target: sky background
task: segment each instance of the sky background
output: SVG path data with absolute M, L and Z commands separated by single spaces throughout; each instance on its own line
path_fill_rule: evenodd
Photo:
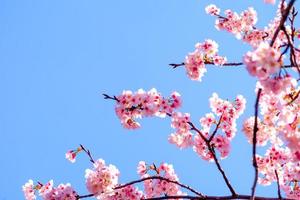
M 226 56 L 230 62 L 239 62 L 249 47 L 227 32 L 214 29 L 214 18 L 205 14 L 204 7 L 213 2 L 224 10 L 230 8 L 239 12 L 252 5 L 258 12 L 258 27 L 265 26 L 275 13 L 276 6 L 262 4 L 262 0 L 253 1 L 159 0 L 0 0 L 0 92 L 0 150 L 1 154 L 0 177 L 0 200 L 24 199 L 21 187 L 29 178 L 43 183 L 53 178 L 55 185 L 70 182 L 79 194 L 86 194 L 84 173 L 91 165 L 85 155 L 81 153 L 73 165 L 65 159 L 65 152 L 82 144 L 91 151 L 95 158 L 103 158 L 109 164 L 114 164 L 121 172 L 120 179 L 122 183 L 137 179 L 136 168 L 139 161 L 158 164 L 164 161 L 173 164 L 181 182 L 189 185 L 208 195 L 225 195 L 229 193 L 215 165 L 202 160 L 192 149 L 180 150 L 167 142 L 168 135 L 174 131 L 170 126 L 170 119 L 148 118 L 141 120 L 142 128 L 134 131 L 124 130 L 114 112 L 114 102 L 102 99 L 101 93 L 118 95 L 125 89 L 134 91 L 140 88 L 147 90 L 155 88 L 165 96 L 176 90 L 182 95 L 183 105 L 180 111 L 191 113 L 192 122 L 198 123 L 199 118 L 210 111 L 208 99 L 215 91 L 224 99 L 234 99 L 239 93 L 247 98 L 247 110 L 238 121 L 238 132 L 232 143 L 232 150 L 230 156 L 220 162 L 238 193 L 249 194 L 253 179 L 253 170 L 251 166 L 251 148 L 241 130 L 241 122 L 253 114 L 255 95 L 254 91 L 255 79 L 249 76 L 244 67 L 220 68 L 208 66 L 208 71 L 200 82 L 192 81 L 186 76 L 184 68 L 173 70 L 167 64 L 182 62 L 186 54 L 194 50 L 195 43 L 211 38 L 219 43 L 219 53 Z M 257 195 L 276 196 L 275 185 L 268 187 L 258 187 Z

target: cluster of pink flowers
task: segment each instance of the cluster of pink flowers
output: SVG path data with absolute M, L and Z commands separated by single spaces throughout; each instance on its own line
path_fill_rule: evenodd
M 272 78 L 269 78 L 262 80 L 259 81 L 263 88 L 264 88 L 265 92 L 271 92 L 275 94 L 276 95 L 287 90 L 292 87 L 295 87 L 297 84 L 297 80 L 292 77 L 288 75 L 282 77 L 280 76 Z
M 169 195 L 167 196 L 178 195 L 185 195 L 180 190 L 179 186 L 176 184 L 169 182 L 165 180 L 157 179 L 150 179 L 145 181 L 144 182 L 145 197 L 147 198 L 151 198 L 163 195 Z M 162 163 L 158 168 L 151 166 L 150 165 L 149 170 L 147 170 L 146 163 L 143 161 L 141 161 L 138 166 L 138 173 L 141 177 L 142 178 L 146 178 L 152 176 L 147 172 L 150 170 L 154 170 L 155 174 L 169 180 L 178 182 L 179 180 L 176 174 L 172 165 L 166 163 Z
M 40 195 L 43 200 L 77 200 L 77 194 L 68 182 L 68 184 L 61 184 L 56 187 L 53 186 L 53 182 L 52 180 L 47 183 L 43 185 L 39 182 L 38 185 L 34 186 L 33 182 L 34 181 L 30 180 L 23 186 L 23 190 L 24 194 L 26 200 L 35 200 L 36 198 L 35 191 L 39 193 L 39 197 Z
M 72 163 L 74 163 L 76 161 L 76 157 L 78 153 L 82 151 L 82 149 L 83 148 L 79 147 L 75 150 L 71 150 L 67 151 L 67 153 L 65 155 L 66 159 L 70 161 Z
M 259 104 L 263 118 L 261 123 L 263 124 L 262 128 L 258 131 L 266 132 L 269 136 L 271 143 L 278 145 L 283 145 L 285 140 L 285 143 L 290 149 L 296 159 L 296 160 L 300 160 L 299 154 L 300 138 L 300 132 L 298 128 L 300 123 L 300 119 L 299 115 L 300 109 L 300 101 L 298 97 L 300 88 L 299 87 L 296 89 L 297 85 L 297 81 L 293 80 L 293 84 L 288 84 L 287 87 L 283 88 L 280 93 L 274 93 L 269 91 L 259 84 L 257 84 L 257 88 L 262 87 L 263 88 Z M 257 137 L 262 137 L 261 135 Z M 280 139 L 282 137 L 283 141 Z
M 185 148 L 189 147 L 193 145 L 193 135 L 190 131 L 190 125 L 187 123 L 190 122 L 190 115 L 187 113 L 183 114 L 179 112 L 174 112 L 172 116 L 172 120 L 171 127 L 177 130 L 176 131 L 176 132 L 171 134 L 169 137 L 169 142 L 176 145 L 180 148 Z
M 118 189 L 117 189 L 111 194 L 103 195 L 101 198 L 101 200 L 136 200 L 140 200 L 145 198 L 143 192 L 139 190 L 135 187 L 131 185 L 125 187 Z
M 259 177 L 259 183 L 263 185 L 268 185 L 273 182 L 277 182 L 277 178 L 275 173 L 275 169 L 278 175 L 279 182 L 281 189 L 285 191 L 287 198 L 300 199 L 300 189 L 298 185 L 298 181 L 300 180 L 300 162 L 294 162 L 291 158 L 291 153 L 289 148 L 285 148 L 277 146 L 271 146 L 266 152 L 264 157 L 257 155 L 258 168 L 260 173 L 263 175 Z
M 118 184 L 119 173 L 120 174 L 118 169 L 113 165 L 109 165 L 109 166 L 105 165 L 105 161 L 101 159 L 98 159 L 94 164 L 94 168 L 93 170 L 89 169 L 86 170 L 85 174 L 86 182 L 86 186 L 89 192 L 90 192 L 100 199 L 102 197 L 103 193 L 108 193 L 113 192 L 113 188 Z
M 181 106 L 181 101 L 180 96 L 177 92 L 173 92 L 169 98 L 165 98 L 159 93 L 154 89 L 149 90 L 151 91 L 146 92 L 141 89 L 134 93 L 131 91 L 124 91 L 121 95 L 117 97 L 118 100 L 115 109 L 117 115 L 120 119 L 122 124 L 125 128 L 132 129 L 140 128 L 140 124 L 134 119 L 138 118 L 150 116 L 158 116 L 163 117 L 167 114 L 172 114 L 174 110 Z
M 260 146 L 265 146 L 269 140 L 275 139 L 277 135 L 276 133 L 276 129 L 265 124 L 258 118 L 257 119 L 258 128 L 257 137 L 257 145 Z M 244 121 L 243 125 L 243 129 L 242 129 L 246 136 L 248 140 L 248 142 L 252 144 L 253 136 L 253 130 L 255 117 L 251 117 L 250 118 Z
M 299 148 L 300 144 L 300 129 L 299 131 L 300 119 L 299 115 L 300 109 L 300 102 L 299 98 L 295 98 L 300 88 L 297 88 L 297 81 L 289 76 L 286 76 L 280 79 L 277 79 L 277 84 L 281 85 L 279 89 L 273 89 L 261 81 L 257 85 L 256 91 L 260 88 L 262 88 L 259 104 L 260 112 L 262 115 L 262 119 L 258 118 L 257 146 L 265 146 L 269 141 L 270 145 L 264 156 L 257 155 L 258 167 L 260 175 L 259 179 L 259 183 L 263 185 L 268 185 L 273 182 L 277 182 L 275 171 L 277 172 L 280 186 L 288 198 L 300 199 L 300 190 L 297 182 L 300 180 L 300 152 Z M 243 130 L 249 141 L 252 144 L 254 117 L 251 117 L 244 122 Z
M 190 122 L 190 114 L 186 113 L 174 112 L 172 116 L 172 120 L 171 127 L 177 131 L 169 136 L 169 142 L 181 148 L 193 147 L 194 151 L 198 153 L 200 157 L 206 160 L 212 160 L 213 158 L 205 140 L 202 138 L 204 136 L 206 140 L 209 140 L 213 131 L 212 132 L 211 128 L 214 124 L 224 132 L 226 136 L 220 135 L 215 135 L 210 142 L 212 146 L 220 152 L 221 158 L 224 158 L 228 156 L 230 148 L 230 141 L 235 135 L 237 130 L 236 127 L 236 121 L 243 112 L 245 108 L 246 100 L 240 95 L 237 96 L 234 102 L 230 102 L 225 100 L 220 99 L 215 92 L 210 99 L 210 105 L 213 113 L 209 113 L 200 119 L 200 123 L 202 127 L 201 132 L 202 136 L 198 134 L 194 137 L 190 130 L 191 129 Z M 215 118 L 215 115 L 220 117 L 220 121 L 218 125 L 218 123 Z
M 269 78 L 268 77 L 276 72 L 278 72 L 282 64 L 282 60 L 280 57 L 281 54 L 279 50 L 272 47 L 266 42 L 262 42 L 258 47 L 258 48 L 253 51 L 249 52 L 244 56 L 244 62 L 248 71 L 252 76 L 256 76 L 256 77 L 261 80 Z
M 222 135 L 217 135 L 212 139 L 211 143 L 212 147 L 214 147 L 220 153 L 220 157 L 223 159 L 227 157 L 229 155 L 230 147 L 230 140 L 226 137 Z M 211 151 L 209 149 L 206 143 L 201 136 L 197 135 L 195 137 L 194 146 L 193 148 L 196 153 L 203 159 L 209 161 L 213 161 L 213 155 Z M 206 137 L 204 138 L 209 139 L 209 134 L 205 133 L 201 133 Z
M 236 127 L 236 121 L 243 112 L 245 108 L 246 100 L 240 95 L 237 96 L 234 102 L 230 102 L 225 100 L 220 99 L 215 92 L 210 99 L 210 105 L 213 113 L 209 113 L 204 117 L 200 119 L 200 122 L 202 127 L 201 132 L 207 141 L 210 139 L 212 132 L 211 128 L 214 123 L 217 126 L 218 123 L 215 118 L 215 115 L 220 117 L 219 127 L 226 135 L 217 135 L 212 138 L 211 145 L 219 151 L 221 158 L 225 158 L 229 155 L 230 147 L 230 142 L 235 135 L 237 130 Z M 194 149 L 199 155 L 199 156 L 205 160 L 212 161 L 213 156 L 209 150 L 207 145 L 203 138 L 199 135 L 195 135 Z
M 237 38 L 241 38 L 243 34 L 250 32 L 254 29 L 255 28 L 253 28 L 257 21 L 257 14 L 255 10 L 251 7 L 239 14 L 230 10 L 229 9 L 224 12 L 225 16 L 223 17 L 219 15 L 220 11 L 220 9 L 216 6 L 212 4 L 209 4 L 205 9 L 208 14 L 218 17 L 215 23 L 216 28 L 219 30 L 225 30 L 236 35 Z
M 217 5 L 212 4 L 208 5 L 205 9 L 206 13 L 212 15 L 212 16 L 216 16 L 220 14 L 220 9 L 216 6 Z
M 23 189 L 24 195 L 26 200 L 34 200 L 36 199 L 35 192 L 35 187 L 33 183 L 33 180 L 30 180 L 22 186 L 22 191 Z
M 242 95 L 238 95 L 233 103 L 226 100 L 220 99 L 216 93 L 214 93 L 210 99 L 210 106 L 212 110 L 216 115 L 221 117 L 221 121 L 220 126 L 221 129 L 230 140 L 235 136 L 237 130 L 236 127 L 236 121 L 239 117 L 244 111 L 246 105 L 246 101 L 244 97 Z
M 185 66 L 188 77 L 193 80 L 197 80 L 201 81 L 202 76 L 203 76 L 206 71 L 205 64 L 208 64 L 221 65 L 225 64 L 227 60 L 226 57 L 219 56 L 217 53 L 218 53 L 218 45 L 215 41 L 208 39 L 202 43 L 198 43 L 195 45 L 195 49 L 196 48 L 194 52 L 188 54 L 185 59 Z
M 276 3 L 276 0 L 264 0 L 265 3 L 274 4 Z

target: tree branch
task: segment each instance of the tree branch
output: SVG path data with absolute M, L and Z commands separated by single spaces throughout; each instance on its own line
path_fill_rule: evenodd
M 215 153 L 214 149 L 210 143 L 210 141 L 202 134 L 200 130 L 196 128 L 192 122 L 188 122 L 189 125 L 191 126 L 192 130 L 196 131 L 205 142 L 208 148 L 208 149 L 213 156 L 213 158 L 216 164 L 218 169 L 222 176 L 226 184 L 232 195 L 232 196 L 236 196 L 237 195 L 234 189 L 231 185 L 230 182 L 221 166 Z
M 295 2 L 297 0 L 291 0 L 288 5 L 284 13 L 283 14 L 280 22 L 279 25 L 275 31 L 272 39 L 270 44 L 271 48 L 273 46 L 278 35 L 280 30 L 281 30 L 289 14 L 290 10 Z
M 200 197 L 204 197 L 204 195 L 203 194 L 199 192 L 187 185 L 182 184 L 177 181 L 175 181 L 159 176 L 152 176 L 144 178 L 138 180 L 132 181 L 128 183 L 118 186 L 114 188 L 115 190 L 118 189 L 124 188 L 124 187 L 138 183 L 143 182 L 147 180 L 151 180 L 156 179 L 161 180 L 178 185 L 179 186 L 190 191 L 191 192 L 199 196 Z
M 276 169 L 275 168 L 275 173 L 277 181 L 277 188 L 278 198 L 281 200 L 282 200 L 282 197 L 280 187 L 279 179 L 278 174 Z
M 255 118 L 253 132 L 253 140 L 252 157 L 253 165 L 255 172 L 254 180 L 252 188 L 251 199 L 255 200 L 254 199 L 255 193 L 258 177 L 258 169 L 256 157 L 256 150 L 257 138 L 258 126 L 257 122 L 258 118 L 258 113 L 259 101 L 262 90 L 261 87 L 258 91 L 255 106 Z
M 225 63 L 222 65 L 219 66 L 240 66 L 244 64 L 241 62 L 236 62 L 238 63 L 233 62 L 231 63 Z M 179 64 L 173 63 L 172 63 L 168 65 L 173 67 L 173 69 L 174 69 L 181 66 L 183 66 L 186 64 L 183 62 L 181 63 L 177 63 Z M 212 62 L 206 62 L 208 61 L 204 62 L 204 64 L 211 65 L 216 65 Z
M 251 196 L 249 195 L 245 195 L 227 196 L 209 196 L 201 197 L 193 196 L 176 195 L 172 196 L 164 196 L 160 197 L 146 198 L 142 200 L 156 200 L 173 199 L 181 199 L 198 200 L 225 200 L 240 199 L 247 200 L 251 199 Z M 278 200 L 278 198 L 266 197 L 259 197 L 259 196 L 254 199 L 259 200 Z M 294 199 L 282 198 L 282 200 L 292 200 Z

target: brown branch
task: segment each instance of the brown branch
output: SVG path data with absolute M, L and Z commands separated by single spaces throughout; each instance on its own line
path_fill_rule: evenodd
M 143 182 L 147 180 L 152 180 L 156 179 L 164 181 L 175 184 L 183 188 L 188 190 L 193 193 L 197 195 L 198 198 L 200 198 L 204 199 L 205 197 L 206 196 L 199 192 L 187 185 L 180 183 L 177 181 L 172 180 L 159 176 L 152 176 L 148 177 L 137 180 L 132 181 L 122 185 L 120 185 L 112 189 L 116 190 L 121 189 L 128 186 L 133 185 L 138 183 Z M 77 199 L 81 199 L 91 197 L 92 197 L 96 194 L 86 194 L 88 195 L 77 196 Z
M 275 168 L 275 173 L 277 181 L 277 188 L 278 198 L 281 200 L 282 200 L 282 197 L 280 187 L 279 179 L 278 174 L 276 169 Z
M 196 131 L 205 142 L 208 148 L 208 149 L 212 155 L 216 165 L 224 180 L 226 184 L 232 195 L 232 196 L 236 196 L 237 195 L 234 189 L 231 185 L 230 182 L 221 166 L 217 157 L 214 150 L 213 146 L 211 145 L 209 140 L 207 139 L 206 138 L 199 129 L 198 130 L 192 122 L 188 122 L 188 123 L 191 127 L 192 130 Z
M 105 94 L 101 94 L 104 96 L 104 99 L 109 99 L 114 100 L 118 102 L 120 102 L 119 98 L 118 100 L 116 96 L 112 96 L 114 97 L 108 95 L 104 93 Z
M 223 114 L 220 116 L 220 118 L 212 134 L 208 140 L 209 144 L 211 142 L 217 132 L 218 129 L 220 125 L 222 120 Z
M 255 172 L 254 180 L 253 185 L 251 191 L 252 189 L 251 195 L 251 199 L 255 200 L 254 199 L 255 197 L 255 193 L 258 177 L 258 167 L 256 157 L 256 147 L 257 141 L 258 123 L 258 113 L 259 101 L 262 90 L 261 87 L 258 91 L 255 106 L 255 118 L 253 132 L 253 144 L 252 153 L 253 165 Z
M 241 62 L 232 62 L 230 63 L 225 63 L 222 65 L 219 66 L 240 66 L 244 64 Z M 174 69 L 181 66 L 183 66 L 186 64 L 183 62 L 181 63 L 172 63 L 168 65 L 173 67 L 173 69 Z M 206 61 L 205 60 L 204 64 L 213 65 L 215 65 L 215 63 Z
M 251 196 L 249 195 L 245 195 L 227 196 L 206 196 L 203 198 L 195 196 L 191 196 L 185 195 L 187 196 L 181 195 L 172 196 L 164 196 L 160 197 L 146 198 L 142 200 L 156 200 L 173 199 L 182 199 L 199 200 L 223 200 L 240 199 L 245 199 L 243 200 L 251 199 Z M 259 196 L 254 199 L 259 200 L 278 200 L 278 198 L 266 197 L 259 197 Z M 281 199 L 284 200 L 291 200 L 293 199 L 283 198 Z
M 92 197 L 95 195 L 93 194 L 89 194 L 85 195 L 80 195 L 82 196 L 78 195 L 76 198 L 77 200 L 87 198 Z
M 289 14 L 290 10 L 295 2 L 297 0 L 291 0 L 288 5 L 286 9 L 282 15 L 282 17 L 280 21 L 279 25 L 275 31 L 275 32 L 271 41 L 270 45 L 271 47 L 273 46 L 278 35 L 280 30 L 282 30 L 282 26 L 283 27 L 286 20 Z
M 195 194 L 199 196 L 197 197 L 204 197 L 204 195 L 203 194 L 199 192 L 187 185 L 180 183 L 177 181 L 172 180 L 159 176 L 151 176 L 149 177 L 143 178 L 138 180 L 132 181 L 128 183 L 115 187 L 114 190 L 120 189 L 125 187 L 131 185 L 138 183 L 143 182 L 147 180 L 151 180 L 156 179 L 164 181 L 175 184 L 185 189 L 186 189 Z
M 168 64 L 174 68 L 172 69 L 174 69 L 178 67 L 183 66 L 186 64 L 183 62 L 178 64 L 174 63 Z

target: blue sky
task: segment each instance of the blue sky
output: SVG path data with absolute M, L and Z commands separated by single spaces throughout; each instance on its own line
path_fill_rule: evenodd
M 56 184 L 70 182 L 82 195 L 87 193 L 84 184 L 84 171 L 91 166 L 86 157 L 80 155 L 75 164 L 70 164 L 65 158 L 65 152 L 81 143 L 91 150 L 95 158 L 103 158 L 108 163 L 116 165 L 121 172 L 121 181 L 126 182 L 138 178 L 136 171 L 137 163 L 141 160 L 151 163 L 167 162 L 172 163 L 181 181 L 209 195 L 224 195 L 229 193 L 214 165 L 201 160 L 192 150 L 180 150 L 167 142 L 168 135 L 174 131 L 170 126 L 170 119 L 146 118 L 141 121 L 142 129 L 130 131 L 123 129 L 114 112 L 114 102 L 106 101 L 102 98 L 101 93 L 117 95 L 124 89 L 136 90 L 140 88 L 148 90 L 154 87 L 166 96 L 176 90 L 182 95 L 183 101 L 182 112 L 190 112 L 194 122 L 198 122 L 199 118 L 209 111 L 208 98 L 216 91 L 222 98 L 233 99 L 239 93 L 247 98 L 247 110 L 239 120 L 239 131 L 232 143 L 231 156 L 221 162 L 237 192 L 249 194 L 253 179 L 253 170 L 251 166 L 251 148 L 241 130 L 241 122 L 253 113 L 255 79 L 249 76 L 243 67 L 219 69 L 211 65 L 200 83 L 188 79 L 183 69 L 172 70 L 167 64 L 182 61 L 187 53 L 193 51 L 195 43 L 210 38 L 220 43 L 220 55 L 226 55 L 229 61 L 238 62 L 249 47 L 228 33 L 217 31 L 214 27 L 214 18 L 205 14 L 204 7 L 212 2 L 224 9 L 231 8 L 239 12 L 252 5 L 257 9 L 259 18 L 258 26 L 265 26 L 275 13 L 275 6 L 264 5 L 262 1 L 245 1 L 155 0 L 91 0 L 87 1 L 73 0 L 0 0 L 0 92 L 0 142 L 1 161 L 0 170 L 0 200 L 23 199 L 21 187 L 28 179 L 44 182 L 53 179 Z M 258 194 L 276 196 L 275 186 L 258 188 Z

